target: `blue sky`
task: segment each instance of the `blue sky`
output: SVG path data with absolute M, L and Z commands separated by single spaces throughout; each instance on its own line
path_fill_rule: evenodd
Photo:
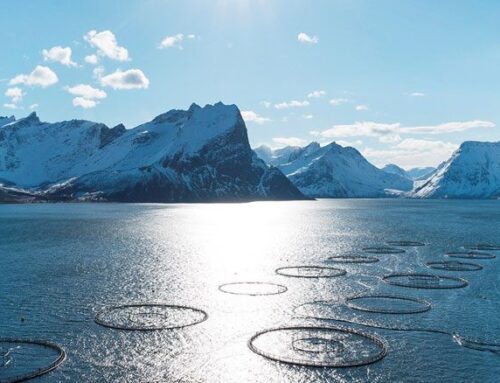
M 355 147 L 377 165 L 394 162 L 404 167 L 436 165 L 447 157 L 464 140 L 499 141 L 500 96 L 500 2 L 494 1 L 453 1 L 395 0 L 391 1 L 219 0 L 146 1 L 1 1 L 0 114 L 21 117 L 35 110 L 43 121 L 83 118 L 115 125 L 121 122 L 131 128 L 173 108 L 187 108 L 193 101 L 202 105 L 219 101 L 237 104 L 244 113 L 252 145 L 266 144 L 275 147 L 291 144 L 304 144 L 314 140 L 324 143 L 334 140 Z

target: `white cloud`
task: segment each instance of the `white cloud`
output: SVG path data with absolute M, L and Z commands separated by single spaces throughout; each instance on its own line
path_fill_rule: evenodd
M 106 92 L 97 88 L 95 88 L 89 85 L 84 84 L 80 84 L 72 87 L 66 87 L 65 89 L 70 93 L 76 96 L 79 96 L 88 99 L 102 99 L 106 97 L 107 96 Z
M 415 97 L 421 97 L 425 96 L 425 93 L 419 92 L 413 92 L 409 94 L 410 96 Z
M 310 36 L 307 34 L 303 32 L 302 32 L 298 34 L 297 38 L 300 43 L 312 44 L 316 44 L 319 42 L 319 38 L 316 36 Z
M 107 57 L 114 60 L 121 61 L 125 61 L 129 60 L 129 55 L 127 49 L 123 47 L 118 45 L 115 35 L 109 30 L 98 32 L 94 30 L 90 30 L 83 38 L 92 46 L 96 48 L 99 55 Z
M 278 109 L 285 109 L 299 107 L 304 107 L 309 105 L 309 102 L 306 100 L 302 101 L 292 100 L 293 101 L 279 103 L 274 105 L 275 108 Z
M 261 101 L 260 104 L 264 106 L 266 108 L 268 108 L 272 105 L 271 102 L 265 101 Z
M 24 84 L 30 86 L 34 86 L 47 87 L 54 84 L 58 82 L 58 78 L 55 72 L 53 72 L 49 67 L 43 66 L 38 65 L 30 74 L 20 74 L 10 80 L 9 84 L 11 85 Z
M 25 94 L 20 87 L 13 87 L 12 88 L 8 88 L 5 93 L 5 96 L 11 98 L 11 103 L 16 104 L 21 101 L 22 101 L 22 99 Z
M 365 111 L 369 110 L 369 107 L 366 105 L 357 105 L 355 108 L 356 111 Z
M 473 129 L 486 128 L 486 129 L 495 127 L 494 123 L 490 121 L 476 120 L 471 121 L 455 122 L 450 122 L 436 125 L 403 127 L 400 123 L 380 123 L 367 121 L 344 125 L 335 125 L 331 128 L 317 133 L 317 135 L 326 138 L 349 137 L 360 137 L 364 136 L 379 137 L 379 141 L 386 143 L 393 143 L 401 141 L 400 135 L 407 134 L 443 134 L 463 131 Z
M 363 142 L 360 140 L 350 141 L 340 140 L 336 140 L 335 142 L 340 145 L 344 147 L 358 147 L 363 145 Z
M 382 166 L 388 163 L 395 163 L 407 169 L 416 166 L 435 166 L 449 158 L 454 151 L 458 148 L 458 144 L 440 141 L 425 140 L 408 138 L 402 141 L 386 150 L 380 150 L 368 148 L 362 151 L 363 155 L 378 166 Z
M 36 103 L 31 105 L 30 106 L 29 108 L 32 110 L 35 109 L 39 107 L 39 104 Z
M 409 127 L 402 129 L 402 132 L 407 133 L 439 134 L 456 132 L 460 132 L 472 129 L 481 128 L 491 128 L 495 127 L 495 123 L 490 121 L 476 120 L 471 121 L 451 122 L 435 125 L 425 126 L 421 126 Z
M 334 99 L 330 99 L 329 102 L 332 105 L 337 106 L 348 102 L 349 100 L 345 98 L 332 98 Z
M 100 77 L 99 78 L 101 85 L 110 87 L 114 89 L 135 89 L 148 88 L 149 84 L 149 79 L 145 75 L 140 69 L 131 69 L 124 71 L 118 70 L 108 75 Z
M 277 137 L 272 139 L 274 143 L 278 144 L 280 147 L 287 146 L 300 146 L 305 144 L 306 142 L 305 140 L 295 137 Z
M 317 90 L 312 92 L 307 95 L 308 98 L 319 98 L 325 95 L 326 93 L 326 91 L 322 90 Z
M 16 104 L 12 103 L 6 103 L 2 105 L 6 108 L 13 109 L 18 109 L 18 106 Z
M 313 115 L 311 114 L 303 114 L 302 117 L 304 119 L 312 119 L 313 117 Z
M 260 125 L 265 123 L 266 122 L 270 121 L 270 119 L 259 115 L 256 112 L 249 110 L 245 111 L 242 111 L 241 114 L 245 122 L 254 122 Z
M 95 65 L 97 64 L 99 60 L 98 61 L 98 56 L 94 54 L 90 55 L 88 55 L 84 57 L 85 62 L 89 63 L 90 64 Z
M 72 52 L 70 47 L 55 46 L 49 49 L 43 49 L 42 54 L 45 61 L 58 62 L 66 66 L 76 66 L 77 64 L 71 60 Z
M 184 48 L 181 44 L 183 40 L 188 39 L 195 39 L 196 35 L 192 34 L 188 34 L 186 37 L 183 33 L 179 33 L 171 36 L 167 36 L 162 40 L 158 46 L 159 49 L 163 49 L 175 47 L 182 50 Z
M 98 102 L 94 100 L 87 99 L 82 97 L 77 97 L 72 100 L 73 106 L 77 107 L 81 107 L 85 109 L 87 109 L 92 108 L 96 106 Z

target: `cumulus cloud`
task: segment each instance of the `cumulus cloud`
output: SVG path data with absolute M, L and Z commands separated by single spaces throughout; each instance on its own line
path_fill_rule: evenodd
M 71 94 L 82 97 L 88 99 L 102 99 L 106 97 L 107 96 L 106 92 L 97 88 L 95 88 L 89 85 L 84 84 L 80 84 L 72 87 L 67 87 L 66 90 Z
M 104 86 L 108 86 L 114 89 L 127 90 L 131 89 L 135 89 L 148 88 L 149 84 L 149 79 L 145 75 L 140 69 L 131 69 L 124 71 L 118 70 L 108 75 L 99 77 L 100 84 Z
M 348 102 L 349 100 L 345 98 L 332 98 L 334 99 L 330 99 L 329 102 L 332 105 L 337 106 Z
M 16 104 L 12 103 L 6 103 L 2 105 L 6 108 L 13 109 L 18 109 L 18 106 Z
M 35 109 L 39 107 L 39 104 L 36 103 L 31 105 L 30 106 L 29 108 L 32 110 Z
M 319 136 L 326 138 L 348 137 L 365 136 L 380 136 L 398 133 L 400 129 L 400 123 L 395 123 L 391 124 L 371 122 L 355 122 L 354 124 L 338 125 L 334 125 L 332 128 L 319 132 Z
M 162 40 L 158 46 L 159 49 L 163 49 L 175 47 L 182 50 L 184 48 L 181 44 L 183 40 L 188 39 L 192 39 L 196 38 L 196 35 L 192 34 L 188 34 L 187 36 L 181 33 L 178 33 L 178 34 L 167 36 Z
M 306 142 L 305 140 L 300 138 L 294 137 L 276 137 L 272 139 L 274 143 L 279 144 L 277 145 L 281 147 L 286 146 L 301 146 L 305 144 Z
M 20 74 L 10 80 L 9 84 L 12 85 L 22 84 L 30 86 L 34 86 L 47 87 L 52 85 L 58 82 L 58 78 L 55 72 L 52 71 L 49 67 L 43 66 L 38 65 L 30 74 Z
M 304 119 L 312 119 L 313 117 L 313 115 L 311 114 L 303 114 L 302 117 Z
M 77 107 L 81 107 L 85 109 L 87 109 L 92 108 L 96 106 L 98 102 L 94 100 L 87 99 L 82 97 L 76 97 L 72 100 L 73 106 Z
M 115 35 L 109 30 L 98 32 L 95 30 L 91 30 L 84 36 L 84 40 L 88 42 L 92 46 L 96 48 L 99 55 L 107 57 L 114 60 L 121 61 L 125 61 L 129 60 L 129 54 L 127 49 L 123 47 L 118 45 Z
M 405 168 L 409 168 L 417 166 L 434 166 L 448 159 L 451 155 L 460 145 L 448 142 L 408 138 L 385 150 L 367 148 L 362 151 L 363 155 L 378 166 L 382 166 L 388 163 L 395 163 Z
M 410 96 L 415 97 L 421 97 L 425 96 L 425 93 L 419 92 L 413 92 L 409 94 Z
M 355 108 L 356 111 L 365 111 L 369 110 L 369 107 L 366 105 L 357 105 Z
M 10 98 L 12 104 L 16 104 L 20 102 L 25 94 L 21 88 L 17 87 L 11 87 L 13 88 L 8 88 L 5 93 L 5 96 Z
M 297 38 L 300 43 L 311 44 L 316 44 L 319 42 L 319 38 L 316 36 L 311 36 L 303 32 L 302 32 L 298 34 Z
M 309 105 L 309 102 L 306 100 L 302 101 L 292 100 L 293 101 L 279 103 L 274 105 L 275 108 L 278 109 L 286 109 L 298 107 L 305 107 Z
M 98 56 L 94 54 L 90 55 L 88 55 L 84 57 L 85 62 L 89 63 L 90 64 L 95 65 L 97 64 L 99 60 L 98 61 Z
M 42 53 L 44 61 L 57 62 L 69 67 L 78 65 L 72 61 L 71 57 L 72 55 L 72 51 L 70 47 L 55 46 L 49 49 L 43 49 Z
M 308 98 L 319 98 L 325 95 L 326 93 L 326 91 L 322 90 L 317 90 L 312 92 L 307 95 Z
M 250 110 L 245 110 L 247 111 L 242 111 L 241 114 L 245 122 L 254 122 L 260 125 L 265 123 L 266 122 L 270 121 L 270 119 L 259 115 L 255 112 Z
M 494 123 L 490 121 L 476 120 L 471 121 L 453 122 L 449 122 L 437 125 L 421 126 L 410 127 L 404 128 L 404 132 L 409 133 L 439 134 L 456 132 L 460 132 L 472 129 L 481 128 L 491 128 L 496 127 Z

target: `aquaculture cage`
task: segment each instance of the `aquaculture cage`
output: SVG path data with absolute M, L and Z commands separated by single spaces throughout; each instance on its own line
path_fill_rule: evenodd
M 220 285 L 219 290 L 225 293 L 237 295 L 259 296 L 274 295 L 283 293 L 287 291 L 287 287 L 283 285 L 273 283 L 265 282 L 233 282 Z
M 422 289 L 450 289 L 467 287 L 468 283 L 465 279 L 456 277 L 437 275 L 427 274 L 405 273 L 400 274 L 392 274 L 382 277 L 383 281 L 389 284 L 402 287 Z
M 306 326 L 295 326 L 291 327 L 281 327 L 262 331 L 257 333 L 249 340 L 248 345 L 251 350 L 257 354 L 271 360 L 294 365 L 317 367 L 354 367 L 366 365 L 380 361 L 387 353 L 387 346 L 385 341 L 377 336 L 346 327 Z
M 402 247 L 416 247 L 425 246 L 425 243 L 417 241 L 401 240 L 397 241 L 387 241 L 386 243 L 391 246 Z
M 332 256 L 327 258 L 328 263 L 329 262 L 336 263 L 352 263 L 356 264 L 367 263 L 374 263 L 379 262 L 379 258 L 371 256 L 367 256 L 347 255 L 341 255 L 339 256 Z
M 276 273 L 283 276 L 302 278 L 331 278 L 341 276 L 346 274 L 346 271 L 343 269 L 331 267 L 323 266 L 290 266 L 288 267 L 282 267 L 275 270 Z
M 366 312 L 386 314 L 416 314 L 426 312 L 431 309 L 431 304 L 427 301 L 423 299 L 395 295 L 381 294 L 368 294 L 364 295 L 360 295 L 347 298 L 345 301 L 346 306 L 354 310 Z
M 442 262 L 426 262 L 428 267 L 433 269 L 449 271 L 476 271 L 484 269 L 480 264 L 470 263 L 455 261 L 444 261 Z
M 106 307 L 97 313 L 95 317 L 95 322 L 102 326 L 120 330 L 151 331 L 169 329 L 177 329 L 198 324 L 204 321 L 208 318 L 208 314 L 203 310 L 187 306 L 156 303 L 138 303 L 134 304 L 130 304 Z
M 405 250 L 403 249 L 393 247 L 381 246 L 371 246 L 373 247 L 368 247 L 362 248 L 363 251 L 367 253 L 374 254 L 398 254 L 405 253 Z
M 20 382 L 30 380 L 42 376 L 58 368 L 65 360 L 66 354 L 63 348 L 56 344 L 43 340 L 32 340 L 8 338 L 0 338 L 0 382 L 5 383 Z

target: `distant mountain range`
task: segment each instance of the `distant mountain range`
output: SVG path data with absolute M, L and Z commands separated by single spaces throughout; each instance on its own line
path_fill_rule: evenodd
M 303 194 L 276 168 L 270 167 L 257 157 L 250 147 L 244 122 L 237 106 L 218 104 L 201 107 L 194 104 L 187 110 L 173 110 L 158 116 L 149 122 L 128 130 L 121 124 L 111 129 L 103 124 L 80 120 L 74 120 L 55 123 L 42 123 L 34 112 L 24 119 L 0 118 L 0 200 L 25 202 L 34 200 L 63 201 L 189 202 L 304 199 Z
M 274 151 L 268 147 L 262 146 L 255 149 L 256 153 L 267 162 L 281 170 L 305 195 L 312 197 L 380 197 L 387 196 L 392 190 L 409 191 L 413 188 L 413 182 L 404 176 L 383 171 L 370 163 L 355 149 L 350 147 L 343 147 L 335 143 L 322 146 L 314 142 L 304 147 L 288 147 L 280 149 Z
M 418 168 L 405 170 L 392 163 L 380 169 L 371 164 L 356 149 L 332 143 L 322 146 L 315 142 L 303 147 L 288 147 L 277 149 L 261 146 L 253 150 L 249 146 L 246 127 L 237 106 L 219 103 L 202 107 L 194 104 L 187 110 L 172 110 L 132 129 L 127 129 L 121 124 L 111 128 L 103 124 L 82 120 L 75 120 L 52 123 L 41 122 L 35 113 L 17 121 L 14 117 L 0 117 L 0 202 L 76 201 L 169 202 L 188 202 L 281 200 L 314 198 L 387 197 L 434 198 L 500 198 L 500 142 L 464 142 L 449 160 L 434 168 Z

